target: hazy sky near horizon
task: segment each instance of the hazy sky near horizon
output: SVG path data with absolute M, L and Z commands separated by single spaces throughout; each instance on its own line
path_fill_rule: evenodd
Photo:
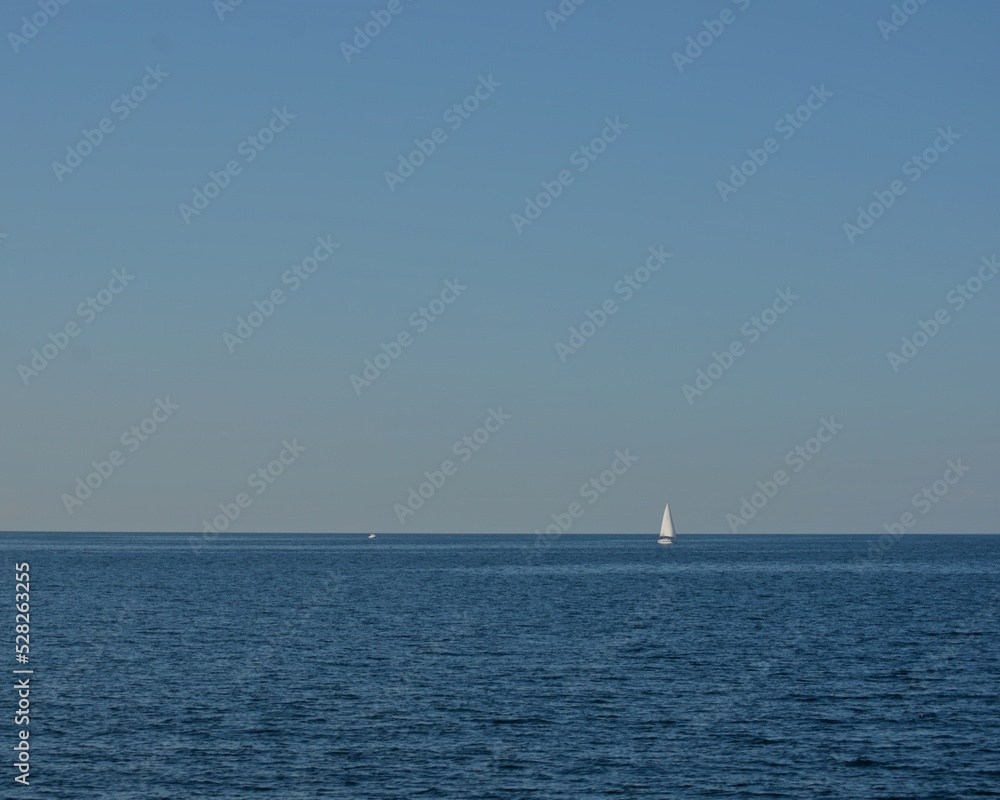
M 768 3 L 757 0 L 667 3 L 586 1 L 561 20 L 558 0 L 488 4 L 417 0 L 261 2 L 69 2 L 10 1 L 0 14 L 4 106 L 0 353 L 4 479 L 0 485 L 0 530 L 199 531 L 221 515 L 228 531 L 532 532 L 554 524 L 575 532 L 653 532 L 669 499 L 678 532 L 740 532 L 879 533 L 909 511 L 912 532 L 996 532 L 1000 514 L 997 345 L 1000 332 L 997 223 L 998 7 L 990 2 L 899 4 L 916 12 L 903 20 L 890 2 Z

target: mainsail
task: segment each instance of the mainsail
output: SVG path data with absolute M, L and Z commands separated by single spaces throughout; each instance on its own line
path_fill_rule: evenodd
M 660 541 L 673 541 L 675 536 L 669 504 L 666 504 L 661 526 L 661 530 L 659 538 Z

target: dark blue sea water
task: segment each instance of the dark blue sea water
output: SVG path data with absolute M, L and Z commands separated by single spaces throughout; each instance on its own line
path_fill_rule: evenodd
M 31 784 L 26 788 L 13 783 L 14 689 L 4 695 L 2 797 L 136 800 L 140 798 L 512 798 L 975 798 L 1000 796 L 1000 620 L 1000 537 L 905 536 L 876 549 L 868 537 L 688 536 L 665 548 L 648 536 L 563 536 L 537 549 L 535 536 L 282 536 L 223 536 L 195 551 L 185 535 L 1 535 L 8 606 L 12 606 L 15 562 L 31 563 Z M 13 640 L 13 607 L 7 610 L 5 639 Z M 3 666 L 16 667 L 12 646 Z

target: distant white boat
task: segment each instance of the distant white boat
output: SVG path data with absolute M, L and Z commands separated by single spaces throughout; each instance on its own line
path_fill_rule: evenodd
M 676 538 L 670 510 L 669 504 L 666 504 L 663 516 L 660 533 L 657 541 L 659 544 L 668 545 L 675 543 Z
M 372 533 L 371 532 L 367 538 L 370 540 L 376 538 L 376 534 Z

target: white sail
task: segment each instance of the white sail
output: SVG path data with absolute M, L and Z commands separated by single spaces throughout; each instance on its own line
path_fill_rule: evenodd
M 674 541 L 675 535 L 669 504 L 667 504 L 664 511 L 659 539 L 661 541 Z

